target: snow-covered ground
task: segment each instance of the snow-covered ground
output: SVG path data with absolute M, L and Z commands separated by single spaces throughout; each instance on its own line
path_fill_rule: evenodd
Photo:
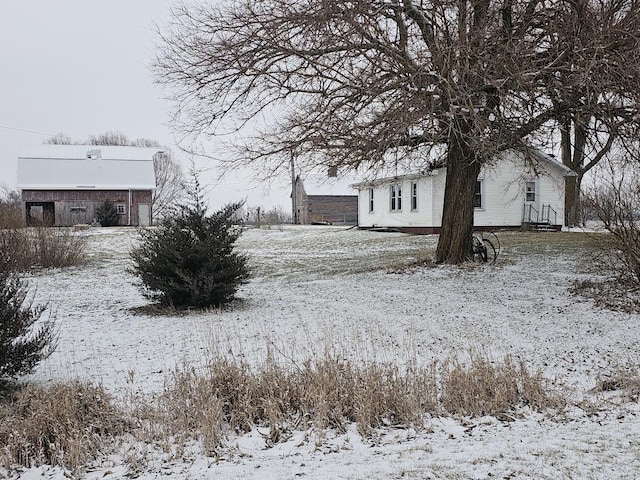
M 135 229 L 96 229 L 87 233 L 92 257 L 86 266 L 34 275 L 31 280 L 40 301 L 50 301 L 60 326 L 58 350 L 33 374 L 33 381 L 44 383 L 79 377 L 99 382 L 117 396 L 158 393 L 173 368 L 184 363 L 201 367 L 215 351 L 231 352 L 251 362 L 261 362 L 269 348 L 290 359 L 307 359 L 330 348 L 353 360 L 416 361 L 426 363 L 476 349 L 499 359 L 509 353 L 571 393 L 574 405 L 561 415 L 528 414 L 510 423 L 491 418 L 471 419 L 433 418 L 423 431 L 389 430 L 374 440 L 364 440 L 352 429 L 341 435 L 329 432 L 321 443 L 298 431 L 288 441 L 267 449 L 258 429 L 231 441 L 228 455 L 216 460 L 195 451 L 174 458 L 156 454 L 137 478 L 367 479 L 372 478 L 640 478 L 640 406 L 590 394 L 598 376 L 606 375 L 627 364 L 639 365 L 640 322 L 637 315 L 602 310 L 589 301 L 569 295 L 567 289 L 575 279 L 588 278 L 590 253 L 581 234 L 500 234 L 503 249 L 498 264 L 459 268 L 447 266 L 413 268 L 399 272 L 393 267 L 433 252 L 437 237 L 368 232 L 335 227 L 291 227 L 247 230 L 237 244 L 250 255 L 255 277 L 239 291 L 241 300 L 232 309 L 166 317 L 136 313 L 133 308 L 147 303 L 134 284 L 128 252 L 136 240 Z M 99 461 L 85 478 L 122 478 L 128 472 L 121 455 Z M 59 468 L 41 467 L 24 471 L 22 478 L 64 478 Z

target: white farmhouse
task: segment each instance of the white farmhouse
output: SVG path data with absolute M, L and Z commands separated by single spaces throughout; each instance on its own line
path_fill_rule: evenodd
M 535 229 L 561 230 L 564 222 L 565 177 L 572 175 L 571 170 L 553 158 L 532 149 L 526 162 L 522 153 L 512 151 L 506 152 L 491 165 L 484 166 L 475 185 L 474 210 L 474 228 L 482 230 L 514 229 L 528 226 Z M 363 228 L 391 229 L 410 233 L 438 233 L 441 228 L 446 171 L 445 167 L 423 172 L 366 181 L 353 185 L 358 191 L 358 227 Z

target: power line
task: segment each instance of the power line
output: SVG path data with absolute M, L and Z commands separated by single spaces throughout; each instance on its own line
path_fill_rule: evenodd
M 50 137 L 54 137 L 59 134 L 54 134 L 25 129 L 7 126 L 5 125 L 0 125 L 0 128 L 8 130 L 34 134 L 44 136 Z M 84 141 L 87 139 L 81 139 L 68 136 L 63 134 L 66 137 L 72 140 L 80 141 Z

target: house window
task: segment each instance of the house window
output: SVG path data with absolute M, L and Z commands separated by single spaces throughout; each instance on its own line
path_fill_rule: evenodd
M 527 202 L 535 202 L 536 200 L 536 185 L 534 181 L 530 181 L 532 182 L 526 182 L 525 187 L 525 198 Z
M 474 208 L 483 208 L 483 182 L 482 180 L 478 180 L 475 184 L 474 197 Z
M 401 184 L 393 184 L 390 189 L 390 207 L 391 211 L 402 211 L 402 193 Z
M 122 215 L 126 214 L 125 213 L 125 205 L 123 204 L 117 204 L 116 207 L 117 214 Z
M 411 210 L 415 212 L 418 208 L 418 185 L 416 181 L 415 181 L 411 183 Z
M 369 190 L 369 213 L 372 213 L 374 210 L 374 190 L 375 189 L 371 188 Z

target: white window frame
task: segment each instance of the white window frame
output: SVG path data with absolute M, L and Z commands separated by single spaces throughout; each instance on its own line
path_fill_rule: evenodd
M 535 203 L 536 201 L 537 190 L 537 186 L 535 181 L 526 181 L 525 184 L 525 202 L 530 203 Z
M 394 212 L 398 212 L 402 211 L 402 187 L 401 183 L 400 183 L 390 185 L 390 211 Z
M 413 211 L 417 211 L 418 209 L 418 182 L 416 181 L 412 181 L 411 184 L 411 210 Z
M 474 185 L 474 209 L 485 209 L 484 181 L 483 179 L 478 179 Z M 479 188 L 477 188 L 478 186 L 479 184 Z
M 368 198 L 369 208 L 369 213 L 373 213 L 374 211 L 374 190 L 373 188 L 369 188 Z
M 118 215 L 125 215 L 126 213 L 126 208 L 125 204 L 121 204 L 123 203 L 119 204 L 116 204 L 116 211 Z

